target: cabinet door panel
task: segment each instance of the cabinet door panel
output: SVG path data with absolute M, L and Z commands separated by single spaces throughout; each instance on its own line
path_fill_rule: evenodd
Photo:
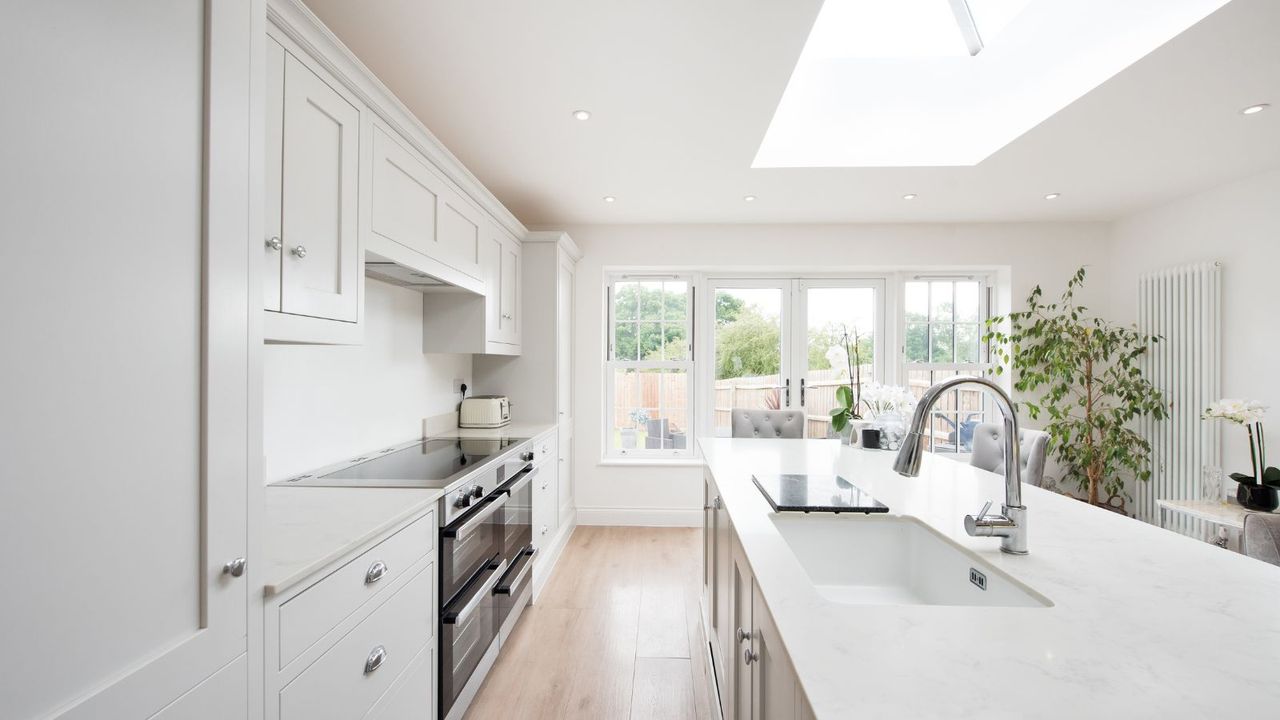
M 382 128 L 375 126 L 373 130 L 373 163 L 370 219 L 373 232 L 433 258 L 441 259 L 436 237 L 436 220 L 440 194 L 445 188 L 444 182 L 427 167 L 424 162 L 389 136 Z
M 283 255 L 281 206 L 282 200 L 284 89 L 285 49 L 277 42 L 269 37 L 266 41 L 266 78 L 265 95 L 266 113 L 264 147 L 264 234 L 263 303 L 266 310 L 281 311 L 281 276 Z
M 752 616 L 755 628 L 752 643 L 757 657 L 752 664 L 752 717 L 756 720 L 794 720 L 796 716 L 798 685 L 794 670 L 782 647 L 777 630 L 757 588 L 753 588 L 753 605 Z
M 500 336 L 504 342 L 519 343 L 519 336 L 517 330 L 517 310 L 519 302 L 519 282 L 521 251 L 520 245 L 512 239 L 506 238 L 503 243 L 500 278 L 501 289 L 500 294 Z
M 729 716 L 735 720 L 751 720 L 753 716 L 752 690 L 753 663 L 749 662 L 745 653 L 753 647 L 751 639 L 743 640 L 741 633 L 751 633 L 753 626 L 753 614 L 752 592 L 754 581 L 744 556 L 735 539 L 732 544 L 729 591 L 730 622 L 729 633 L 731 640 L 726 659 L 730 668 L 731 706 Z
M 502 334 L 502 274 L 504 247 L 502 237 L 490 223 L 489 230 L 482 244 L 480 260 L 486 288 L 485 308 L 486 312 L 486 339 L 496 341 L 504 341 Z
M 353 322 L 357 321 L 357 287 L 359 267 L 357 229 L 358 139 L 359 111 L 326 82 L 290 53 L 285 54 L 282 235 L 283 245 L 282 312 Z
M 147 3 L 102 0 L 94 3 L 0 3 L 0 27 L 21 28 L 6 35 L 0 85 L 41 111 L 4 114 L 5 156 L 5 177 L 22 179 L 21 191 L 0 196 L 7 237 L 0 244 L 0 297 L 7 308 L 3 334 L 8 351 L 0 359 L 0 442 L 4 447 L 4 476 L 0 486 L 0 577 L 5 578 L 0 600 L 0 717 L 147 718 L 245 653 L 249 578 L 222 575 L 223 562 L 248 555 L 246 509 L 251 464 L 248 451 L 249 263 L 261 257 L 247 247 L 251 113 L 250 103 L 251 2 L 189 0 Z M 229 685 L 240 716 L 246 704 L 242 682 Z M 48 275 L 37 268 L 57 268 L 58 290 L 50 294 Z
M 563 257 L 559 260 L 557 284 L 557 340 L 556 363 L 557 398 L 558 417 L 562 419 L 572 416 L 573 360 L 574 325 L 573 318 L 574 296 L 574 273 L 572 262 Z
M 482 277 L 479 261 L 481 241 L 481 217 L 479 212 L 454 192 L 450 191 L 443 195 L 439 210 L 438 234 L 441 259 L 456 269 L 476 278 Z

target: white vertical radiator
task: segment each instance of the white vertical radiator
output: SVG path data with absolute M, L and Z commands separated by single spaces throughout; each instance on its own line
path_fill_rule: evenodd
M 1139 278 L 1138 327 L 1142 332 L 1160 337 L 1144 360 L 1146 376 L 1172 404 L 1169 418 L 1162 422 L 1143 418 L 1139 432 L 1152 444 L 1151 480 L 1135 487 L 1136 515 L 1140 520 L 1160 525 L 1161 515 L 1157 499 L 1202 499 L 1202 474 L 1204 466 L 1220 466 L 1220 433 L 1217 425 L 1200 420 L 1203 409 L 1220 397 L 1221 339 L 1220 317 L 1221 301 L 1221 264 L 1210 262 L 1156 271 Z M 1205 537 L 1203 523 L 1180 513 L 1165 513 L 1164 524 L 1166 528 L 1195 537 Z

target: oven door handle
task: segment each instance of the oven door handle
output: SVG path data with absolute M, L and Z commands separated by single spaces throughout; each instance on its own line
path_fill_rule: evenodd
M 493 591 L 495 595 L 511 595 L 516 587 L 520 586 L 524 579 L 532 568 L 533 558 L 538 551 L 536 548 L 529 548 L 521 553 L 525 561 L 523 567 L 520 569 L 515 578 L 508 583 L 500 583 L 494 587 Z
M 456 613 L 451 613 L 446 610 L 443 614 L 442 620 L 443 624 L 452 624 L 459 625 L 465 623 L 469 617 L 492 592 L 506 567 L 506 561 L 504 560 L 495 565 L 490 566 L 488 570 L 491 574 L 490 578 L 484 582 L 472 598 Z
M 509 497 L 522 490 L 531 483 L 533 478 L 538 473 L 537 469 L 528 466 L 525 470 L 520 471 L 512 481 L 506 485 L 503 489 Z
M 446 538 L 455 538 L 466 535 L 472 529 L 486 520 L 507 502 L 509 495 L 494 494 L 485 500 L 487 507 L 478 511 L 461 524 L 444 528 L 441 534 Z

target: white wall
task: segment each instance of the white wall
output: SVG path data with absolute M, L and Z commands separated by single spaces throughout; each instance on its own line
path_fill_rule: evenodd
M 579 381 L 575 402 L 575 451 L 576 499 L 582 523 L 700 523 L 702 501 L 700 468 L 602 465 L 603 341 L 602 283 L 606 266 L 753 267 L 767 271 L 827 271 L 931 265 L 1009 266 L 1013 299 L 1020 301 L 1037 282 L 1057 290 L 1079 265 L 1093 265 L 1107 255 L 1108 227 L 1098 224 L 957 225 L 828 226 L 820 225 L 686 225 L 572 226 L 565 228 L 585 251 L 578 268 L 576 302 L 577 342 L 575 359 Z M 1085 302 L 1106 296 L 1105 265 L 1094 265 Z
M 458 398 L 451 391 L 455 377 L 471 383 L 472 356 L 422 353 L 422 294 L 367 278 L 364 345 L 354 346 L 267 345 L 264 354 L 264 445 L 266 482 L 271 482 L 389 444 L 421 436 L 422 419 L 454 411 Z
M 1222 311 L 1223 396 L 1257 399 L 1271 407 L 1274 418 L 1280 409 L 1280 282 L 1280 170 L 1237 181 L 1133 216 L 1116 223 L 1112 231 L 1111 294 L 1108 305 L 1114 319 L 1132 323 L 1137 313 L 1137 276 L 1148 271 L 1199 261 L 1217 260 L 1223 264 L 1224 293 Z M 1247 443 L 1243 431 L 1224 432 L 1224 467 L 1228 472 L 1249 470 Z M 1280 447 L 1272 446 L 1272 456 L 1280 462 Z

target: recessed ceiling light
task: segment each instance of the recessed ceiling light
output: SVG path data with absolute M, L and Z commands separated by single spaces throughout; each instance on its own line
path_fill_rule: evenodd
M 591 115 L 589 111 L 580 109 L 572 112 L 572 116 L 577 120 L 584 121 L 590 119 Z
M 1062 194 L 1055 192 L 1044 195 L 1044 199 L 1049 200 L 1053 200 L 1058 199 Z
M 745 195 L 743 198 L 744 201 L 750 203 L 756 201 L 757 197 L 753 195 Z
M 613 196 L 604 196 L 603 201 L 607 203 L 614 203 L 617 199 Z
M 908 200 L 908 201 L 916 199 L 918 195 L 914 193 L 903 194 L 902 199 L 904 200 Z
M 1252 105 L 1241 110 L 1241 113 L 1245 115 L 1251 115 L 1259 113 L 1269 108 L 1271 106 L 1267 103 L 1262 103 L 1258 104 Z

